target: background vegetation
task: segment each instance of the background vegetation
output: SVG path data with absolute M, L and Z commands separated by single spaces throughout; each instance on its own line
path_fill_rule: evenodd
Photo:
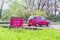
M 5 21 L 9 21 L 10 17 L 23 17 L 26 22 L 30 15 L 31 16 L 31 15 L 40 15 L 40 16 L 43 16 L 49 19 L 49 20 L 52 20 L 52 21 L 60 21 L 60 16 L 59 16 L 60 14 L 58 15 L 56 13 L 58 9 L 57 8 L 59 6 L 57 4 L 58 2 L 54 0 L 54 3 L 55 5 L 54 6 L 51 6 L 53 3 L 51 4 L 49 2 L 52 2 L 51 0 L 48 0 L 46 1 L 46 0 L 37 0 L 36 2 L 35 0 L 24 0 L 23 2 L 22 0 L 14 0 L 14 1 L 12 0 L 8 0 L 7 3 L 10 3 L 11 2 L 11 4 L 9 5 L 9 7 L 6 9 L 5 10 L 3 9 L 4 8 L 5 0 L 0 0 L 2 3 L 1 3 L 1 8 L 0 8 L 0 19 L 5 20 Z M 54 7 L 54 9 L 52 9 L 52 7 Z M 51 8 L 49 9 L 49 8 Z M 49 4 L 49 5 L 48 5 Z M 49 5 L 50 5 L 50 6 Z M 55 11 L 54 11 L 55 10 Z M 53 13 L 54 12 L 54 13 Z

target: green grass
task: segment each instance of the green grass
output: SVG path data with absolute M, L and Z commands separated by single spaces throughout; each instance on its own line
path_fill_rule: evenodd
M 0 40 L 60 40 L 60 30 L 55 29 L 51 28 L 41 28 L 37 30 L 33 30 L 32 28 L 32 30 L 19 28 L 18 29 L 14 28 L 16 29 L 13 28 L 9 29 L 8 28 L 4 28 L 0 27 Z
M 60 22 L 51 22 L 51 24 L 60 24 Z

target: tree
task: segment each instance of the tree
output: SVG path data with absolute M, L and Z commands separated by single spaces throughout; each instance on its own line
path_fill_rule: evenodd
M 44 12 L 40 10 L 41 11 L 36 10 L 34 13 L 36 14 L 33 15 L 41 16 L 48 17 L 45 12 Z
M 3 8 L 4 4 L 4 0 L 1 0 L 2 2 L 0 10 L 0 18 L 1 20 Z
M 15 0 L 11 6 L 10 4 L 10 7 L 5 11 L 5 15 L 1 18 L 4 20 L 8 20 L 6 21 L 10 20 L 10 17 L 23 17 L 25 21 L 26 20 L 27 20 L 30 15 L 29 13 L 28 15 L 29 11 L 26 11 L 25 7 L 22 5 L 16 0 L 16 2 Z
M 55 17 L 56 15 L 57 8 L 57 4 L 56 0 L 55 1 L 54 7 L 55 11 Z

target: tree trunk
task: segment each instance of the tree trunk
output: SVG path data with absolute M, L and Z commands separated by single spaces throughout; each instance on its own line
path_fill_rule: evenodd
M 2 16 L 3 4 L 4 6 L 4 0 L 2 0 L 2 2 L 0 12 L 0 20 Z
M 55 1 L 55 6 L 54 4 L 55 8 L 54 6 L 55 11 L 53 12 L 55 12 L 55 16 L 56 16 L 57 6 L 56 8 L 57 4 L 56 6 L 56 0 Z

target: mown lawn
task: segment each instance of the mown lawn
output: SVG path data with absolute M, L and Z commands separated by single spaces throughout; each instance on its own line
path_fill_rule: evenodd
M 9 28 L 4 28 L 0 27 L 0 40 L 60 40 L 60 30 L 51 28 L 42 28 L 35 30 L 31 29 L 33 30 L 19 28 L 18 29 L 14 28 L 8 29 Z
M 51 24 L 60 24 L 60 22 L 51 22 Z

